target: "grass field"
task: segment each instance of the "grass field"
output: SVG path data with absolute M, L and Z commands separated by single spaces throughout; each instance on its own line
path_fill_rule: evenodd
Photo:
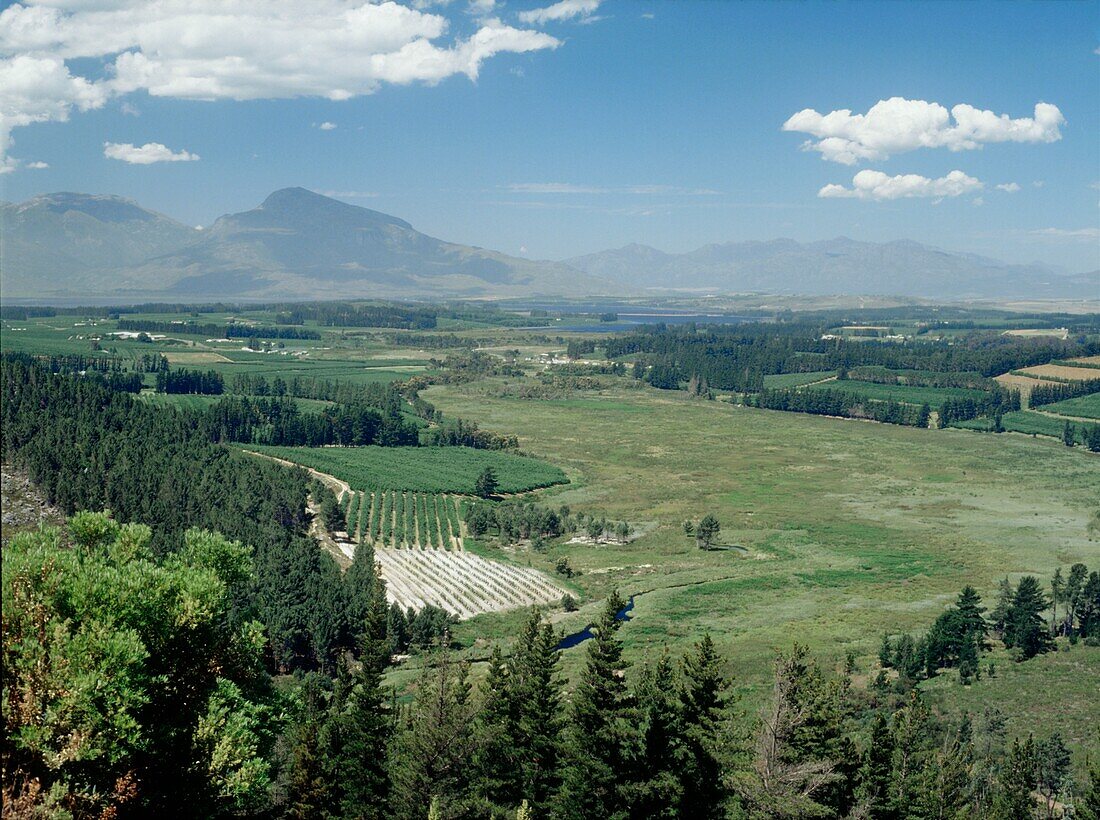
M 1032 573 L 1047 581 L 1054 568 L 1078 561 L 1100 566 L 1100 542 L 1090 539 L 1089 520 L 1099 506 L 1100 458 L 1047 439 L 973 434 L 962 430 L 927 430 L 770 411 L 692 400 L 684 394 L 650 390 L 618 391 L 584 399 L 584 409 L 568 401 L 546 402 L 493 397 L 476 384 L 432 388 L 423 395 L 447 413 L 475 419 L 487 428 L 516 431 L 524 448 L 563 466 L 572 483 L 540 492 L 547 502 L 653 526 L 630 545 L 555 545 L 544 555 L 532 552 L 517 556 L 546 571 L 563 555 L 582 573 L 573 580 L 588 602 L 577 614 L 555 616 L 562 630 L 579 628 L 592 619 L 601 598 L 614 586 L 626 594 L 640 593 L 631 620 L 620 629 L 627 657 L 635 663 L 659 655 L 664 644 L 679 653 L 709 630 L 720 648 L 751 714 L 766 696 L 773 654 L 798 639 L 831 663 L 854 651 L 864 669 L 872 664 L 882 631 L 924 630 L 967 582 L 975 585 L 991 604 L 998 579 Z M 481 615 L 456 630 L 472 658 L 487 656 L 487 641 L 515 634 L 519 615 Z M 748 550 L 702 552 L 682 535 L 681 522 L 714 512 L 722 524 L 721 542 Z M 1100 650 L 1077 647 L 1073 658 L 1081 667 L 1079 685 L 1093 692 L 1100 684 Z M 1027 669 L 1031 689 L 1008 692 L 996 681 L 1005 698 L 1045 698 L 1050 679 Z M 1046 728 L 1080 736 L 1069 715 L 1052 714 Z M 577 674 L 584 650 L 565 652 L 566 671 Z
M 1039 379 L 1048 379 L 1056 381 L 1072 381 L 1089 380 L 1097 378 L 1094 368 L 1088 367 L 1069 366 L 1057 364 L 1046 364 L 1012 370 L 1012 374 Z
M 472 494 L 477 477 L 487 467 L 492 467 L 497 475 L 500 493 L 522 492 L 566 482 L 565 474 L 555 466 L 539 460 L 501 452 L 459 447 L 325 447 L 321 448 L 260 446 L 250 445 L 248 449 L 294 462 L 331 475 L 348 483 L 355 490 L 370 491 L 377 487 L 433 493 L 449 493 Z
M 195 409 L 201 409 L 228 398 L 239 398 L 234 394 L 209 395 L 187 394 L 167 394 L 148 392 L 138 393 L 138 399 L 157 405 L 183 407 Z M 333 404 L 329 401 L 301 398 L 295 398 L 294 401 L 302 412 L 317 412 Z
M 781 389 L 801 386 L 835 377 L 836 371 L 817 371 L 805 373 L 789 373 L 769 375 L 764 377 L 764 384 L 767 389 Z
M 827 382 L 807 387 L 807 389 L 826 389 L 837 390 L 875 400 L 888 400 L 917 405 L 928 404 L 933 407 L 949 399 L 961 399 L 966 398 L 979 399 L 986 395 L 981 391 L 962 388 L 946 388 L 912 387 L 902 385 L 882 384 L 852 380 Z
M 1100 393 L 1091 394 L 1043 406 L 1041 410 L 1062 415 L 1080 417 L 1092 419 L 1100 419 Z

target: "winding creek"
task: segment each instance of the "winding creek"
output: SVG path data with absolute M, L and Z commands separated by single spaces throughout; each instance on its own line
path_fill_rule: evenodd
M 564 650 L 574 647 L 587 640 L 593 637 L 592 630 L 595 624 L 591 622 L 582 630 L 570 634 L 563 637 L 556 647 L 557 650 Z M 616 620 L 621 622 L 632 619 L 630 613 L 633 610 L 636 596 L 642 592 L 635 595 L 631 595 L 625 606 L 616 613 Z

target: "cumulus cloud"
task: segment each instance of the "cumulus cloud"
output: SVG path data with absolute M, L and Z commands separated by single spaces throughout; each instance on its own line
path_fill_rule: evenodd
M 999 184 L 994 187 L 999 190 L 1009 193 L 1014 193 L 1021 190 L 1021 186 L 1015 182 L 1008 182 L 1010 183 Z
M 877 102 L 866 114 L 854 114 L 847 108 L 824 114 L 812 109 L 805 109 L 791 116 L 782 126 L 783 131 L 806 133 L 815 138 L 802 143 L 804 150 L 819 151 L 823 159 L 850 165 L 863 160 L 883 160 L 892 155 L 922 148 L 945 147 L 953 151 L 976 149 L 987 143 L 1007 142 L 1048 143 L 1061 139 L 1060 126 L 1066 122 L 1057 106 L 1042 102 L 1035 104 L 1033 117 L 1012 118 L 965 104 L 955 105 L 950 111 L 938 103 L 895 97 Z
M 14 128 L 42 122 L 67 120 L 73 108 L 84 111 L 101 107 L 108 98 L 108 92 L 103 82 L 92 82 L 82 77 L 73 77 L 61 57 L 51 56 L 18 55 L 10 59 L 0 60 L 0 173 L 10 172 L 18 166 L 18 161 L 9 157 L 9 150 L 13 140 L 11 135 Z M 0 12 L 0 32 L 4 31 L 4 17 L 11 9 Z
M 161 143 L 147 143 L 142 146 L 134 146 L 133 144 L 104 142 L 104 157 L 119 160 L 132 164 L 146 165 L 162 162 L 197 161 L 201 158 L 197 155 L 186 151 L 174 152 Z
M 562 0 L 547 7 L 520 12 L 518 16 L 523 23 L 533 24 L 560 21 L 578 18 L 582 21 L 591 19 L 592 15 L 598 10 L 601 0 Z
M 956 169 L 942 178 L 934 179 L 915 174 L 890 176 L 880 171 L 862 170 L 853 177 L 853 188 L 848 188 L 838 184 L 825 185 L 817 195 L 822 198 L 852 198 L 876 201 L 883 201 L 907 198 L 937 198 L 954 197 L 981 190 L 984 183 Z
M 327 131 L 334 130 L 338 127 L 334 122 L 326 121 L 321 123 L 317 126 L 320 130 Z
M 222 0 L 27 0 L 0 11 L 0 157 L 6 157 L 12 128 L 36 122 L 64 121 L 72 110 L 99 108 L 111 97 L 141 90 L 153 96 L 201 100 L 277 99 L 310 96 L 341 100 L 374 92 L 383 84 L 437 83 L 456 74 L 476 79 L 483 63 L 495 55 L 557 48 L 561 41 L 541 31 L 513 27 L 493 18 L 479 21 L 477 30 L 467 37 L 451 36 L 446 17 L 390 0 L 371 2 L 364 0 L 278 0 L 226 2 Z M 103 64 L 103 76 L 73 76 L 71 68 Z
M 50 168 L 49 164 L 43 161 L 34 161 L 27 163 L 25 167 L 35 170 L 46 169 Z

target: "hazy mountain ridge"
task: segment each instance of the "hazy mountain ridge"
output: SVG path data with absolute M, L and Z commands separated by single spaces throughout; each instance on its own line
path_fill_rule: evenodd
M 565 260 L 566 264 L 591 274 L 645 288 L 739 292 L 756 291 L 809 294 L 869 294 L 932 298 L 1051 297 L 1100 298 L 1100 275 L 1093 273 L 1067 275 L 1044 265 L 1013 265 L 972 254 L 954 253 L 908 240 L 873 243 L 840 238 L 803 244 L 791 239 L 710 244 L 684 254 L 670 254 L 647 246 L 635 244 Z
M 93 295 L 129 294 L 181 298 L 230 297 L 253 298 L 311 298 L 558 295 L 580 293 L 606 294 L 622 289 L 556 262 L 537 262 L 440 240 L 418 232 L 404 220 L 297 188 L 275 191 L 256 209 L 222 216 L 204 231 L 194 230 L 118 197 L 59 194 L 45 196 L 3 209 L 3 275 L 6 296 Z M 173 227 L 147 242 L 140 241 L 152 225 Z M 87 228 L 75 241 L 67 227 L 72 221 Z M 103 238 L 98 245 L 83 236 L 97 233 Z
M 218 298 L 274 299 L 639 295 L 647 289 L 821 295 L 882 295 L 929 298 L 1100 298 L 1100 272 L 1068 276 L 1044 265 L 1012 265 L 972 254 L 954 253 L 908 240 L 879 243 L 861 242 L 845 237 L 805 244 L 789 239 L 709 244 L 689 253 L 672 254 L 638 243 L 558 262 L 519 259 L 490 250 L 448 242 L 420 233 L 405 220 L 298 188 L 276 190 L 255 209 L 223 216 L 201 231 L 121 197 L 70 193 L 44 194 L 22 203 L 0 203 L 0 268 L 6 298 L 82 297 L 191 299 Z

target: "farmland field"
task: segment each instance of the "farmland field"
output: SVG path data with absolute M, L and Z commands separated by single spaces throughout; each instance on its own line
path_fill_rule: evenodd
M 1077 367 L 1055 364 L 1046 364 L 1012 370 L 1012 374 L 1039 379 L 1048 379 L 1056 381 L 1073 381 L 1094 379 L 1098 377 L 1093 368 L 1085 367 Z
M 835 377 L 836 371 L 819 371 L 804 373 L 787 373 L 764 376 L 764 386 L 770 389 L 781 389 L 801 386 Z
M 428 603 L 465 619 L 480 614 L 556 602 L 565 591 L 537 570 L 488 559 L 469 552 L 450 552 L 439 550 L 414 550 L 381 548 L 374 552 L 387 584 L 387 599 L 405 608 L 412 607 L 418 609 Z
M 1100 547 L 1088 525 L 1097 507 L 1100 458 L 1043 437 L 977 435 L 964 430 L 925 430 L 702 402 L 669 391 L 607 390 L 585 401 L 602 409 L 577 414 L 568 402 L 545 402 L 487 395 L 482 384 L 430 388 L 423 395 L 446 413 L 475 418 L 487 428 L 515 430 L 523 449 L 538 452 L 564 468 L 572 482 L 541 492 L 546 502 L 654 525 L 629 545 L 558 544 L 544 554 L 528 553 L 532 566 L 550 571 L 564 555 L 581 574 L 573 580 L 591 603 L 574 615 L 558 615 L 558 624 L 568 632 L 590 621 L 600 598 L 615 586 L 625 595 L 640 593 L 631 620 L 620 629 L 628 658 L 637 661 L 667 645 L 676 653 L 710 630 L 751 712 L 766 694 L 772 654 L 797 638 L 821 656 L 838 661 L 850 650 L 862 669 L 872 665 L 882 631 L 923 630 L 968 582 L 975 585 L 991 607 L 998 579 L 1032 573 L 1047 581 L 1055 566 L 1099 561 Z M 682 534 L 680 522 L 711 512 L 721 521 L 721 542 L 747 550 L 701 552 Z M 469 645 L 512 633 L 515 615 L 484 615 L 458 628 L 455 636 Z M 1100 687 L 1100 649 L 1080 648 L 1082 687 Z M 1095 749 L 1095 739 L 1083 737 L 1069 717 L 1054 716 L 1049 726 Z M 571 675 L 578 673 L 584 652 L 568 650 L 564 662 Z M 1034 696 L 1043 692 L 1041 679 L 1028 679 Z
M 1100 393 L 1095 393 L 1070 399 L 1043 406 L 1044 411 L 1062 415 L 1096 419 L 1100 419 Z
M 810 390 L 823 389 L 836 390 L 874 400 L 893 401 L 917 405 L 927 404 L 934 406 L 950 399 L 980 399 L 985 395 L 982 391 L 963 388 L 946 388 L 914 387 L 849 380 L 829 382 L 808 386 Z
M 496 472 L 501 493 L 516 493 L 567 482 L 565 474 L 557 467 L 536 459 L 503 452 L 460 447 L 327 447 L 321 448 L 262 446 L 249 445 L 248 449 L 297 463 L 334 476 L 348 483 L 356 490 L 369 491 L 376 487 L 437 493 L 473 494 L 476 478 L 488 466 Z
M 461 550 L 463 546 L 463 534 L 460 522 L 460 501 L 457 496 L 438 493 L 421 493 L 389 490 L 379 487 L 371 491 L 352 491 L 347 508 L 348 535 L 353 540 L 371 543 L 378 547 L 411 547 Z M 414 525 L 408 526 L 404 510 L 412 511 Z M 402 515 L 394 515 L 394 509 L 402 509 Z
M 1064 430 L 1065 420 L 1033 411 L 1024 411 L 1007 412 L 1002 418 L 1002 423 L 1006 431 L 1027 434 L 1036 434 L 1061 439 Z M 966 429 L 987 431 L 992 429 L 992 420 L 987 418 L 978 418 L 955 423 L 951 426 Z

